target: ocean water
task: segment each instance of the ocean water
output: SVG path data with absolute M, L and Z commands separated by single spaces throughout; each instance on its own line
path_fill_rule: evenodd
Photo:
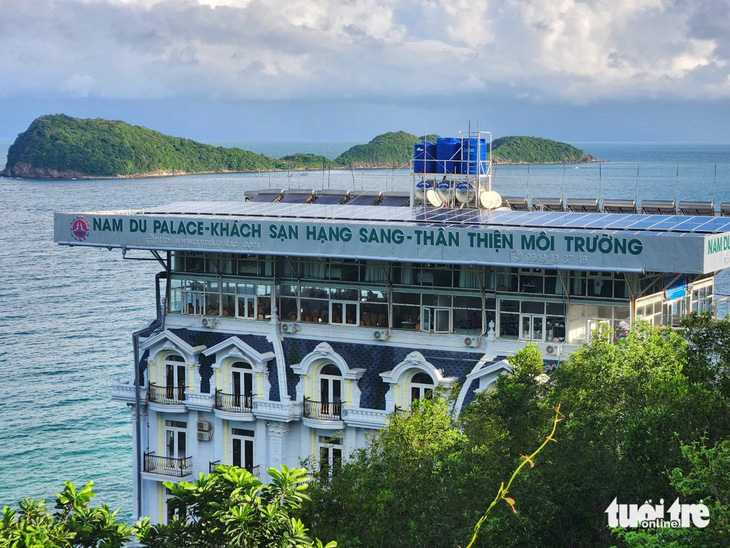
M 147 324 L 154 312 L 153 276 L 161 267 L 154 261 L 123 260 L 118 251 L 61 247 L 52 242 L 52 216 L 55 211 L 85 211 L 150 207 L 179 200 L 238 200 L 254 188 L 353 188 L 357 190 L 406 190 L 411 181 L 406 170 L 334 171 L 319 172 L 264 173 L 175 177 L 154 179 L 38 181 L 0 178 L 0 307 L 0 425 L 0 504 L 13 504 L 25 497 L 52 499 L 67 479 L 79 483 L 93 479 L 99 500 L 120 509 L 125 520 L 131 518 L 131 423 L 129 410 L 110 399 L 110 385 L 115 379 L 129 377 L 132 370 L 132 332 Z M 495 169 L 494 188 L 504 195 L 543 197 L 589 197 L 670 199 L 730 201 L 730 145 L 677 145 L 606 143 L 580 143 L 579 147 L 607 162 L 600 164 L 533 166 L 500 166 Z M 274 156 L 300 151 L 320 153 L 333 157 L 350 147 L 351 143 L 262 143 L 252 149 Z M 9 141 L 0 142 L 0 167 L 4 166 Z M 724 280 L 717 291 L 726 292 Z

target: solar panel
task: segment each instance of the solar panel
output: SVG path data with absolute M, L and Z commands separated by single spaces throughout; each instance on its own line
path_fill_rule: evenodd
M 288 192 L 281 198 L 280 203 L 307 203 L 312 200 L 313 196 L 313 192 Z
M 361 194 L 354 197 L 347 201 L 344 205 L 373 205 L 376 201 L 378 199 L 378 195 L 368 194 Z
M 328 222 L 346 221 L 414 223 L 442 226 L 509 227 L 530 230 L 552 229 L 610 231 L 616 231 L 707 234 L 730 231 L 730 217 L 671 215 L 621 214 L 600 213 L 493 210 L 480 210 L 468 208 L 416 208 L 383 205 L 371 206 L 379 197 L 375 192 L 354 197 L 346 208 L 336 204 L 345 194 L 323 194 L 315 203 L 279 203 L 270 201 L 252 202 L 177 202 L 144 210 L 144 215 L 219 215 L 262 218 L 313 219 Z M 257 195 L 271 200 L 281 194 L 274 192 L 263 192 Z M 310 193 L 290 193 L 302 199 Z
M 330 194 L 320 195 L 317 199 L 315 203 L 318 204 L 340 204 L 344 200 L 347 195 L 343 193 L 341 194 Z
M 410 194 L 404 194 L 402 195 L 385 195 L 382 200 L 378 205 L 383 206 L 391 206 L 402 207 L 408 205 L 410 201 Z
M 272 202 L 276 199 L 281 196 L 280 192 L 260 192 L 254 196 L 251 200 L 253 202 Z

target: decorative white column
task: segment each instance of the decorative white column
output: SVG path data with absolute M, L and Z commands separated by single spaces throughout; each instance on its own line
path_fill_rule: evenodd
M 269 437 L 269 444 L 268 467 L 280 468 L 283 463 L 286 446 L 286 438 L 290 429 L 289 424 L 271 421 L 267 421 Z

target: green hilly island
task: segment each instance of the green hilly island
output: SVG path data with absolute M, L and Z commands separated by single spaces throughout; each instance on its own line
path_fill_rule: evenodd
M 80 119 L 61 114 L 42 116 L 33 121 L 27 130 L 19 135 L 9 149 L 6 165 L 0 176 L 39 178 L 129 177 L 211 173 L 347 168 L 406 167 L 412 158 L 414 143 L 424 139 L 403 131 L 385 133 L 376 137 L 367 144 L 356 145 L 334 159 L 305 152 L 289 155 L 278 159 L 236 148 L 217 147 L 182 138 L 165 135 L 141 126 L 134 126 L 124 122 L 101 119 Z M 494 163 L 551 163 L 596 161 L 593 157 L 570 145 L 540 138 L 517 136 L 498 139 L 493 142 Z M 435 141 L 437 135 L 427 135 L 428 141 Z

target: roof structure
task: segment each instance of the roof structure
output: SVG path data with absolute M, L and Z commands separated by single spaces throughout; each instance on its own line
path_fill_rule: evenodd
M 166 251 L 174 250 L 386 260 L 580 270 L 701 274 L 719 271 L 730 265 L 730 218 L 717 216 L 620 213 L 602 213 L 583 211 L 529 211 L 390 206 L 384 205 L 387 197 L 379 196 L 379 205 L 355 205 L 353 199 L 341 204 L 269 202 L 177 202 L 144 210 L 55 214 L 55 238 L 60 244 Z

